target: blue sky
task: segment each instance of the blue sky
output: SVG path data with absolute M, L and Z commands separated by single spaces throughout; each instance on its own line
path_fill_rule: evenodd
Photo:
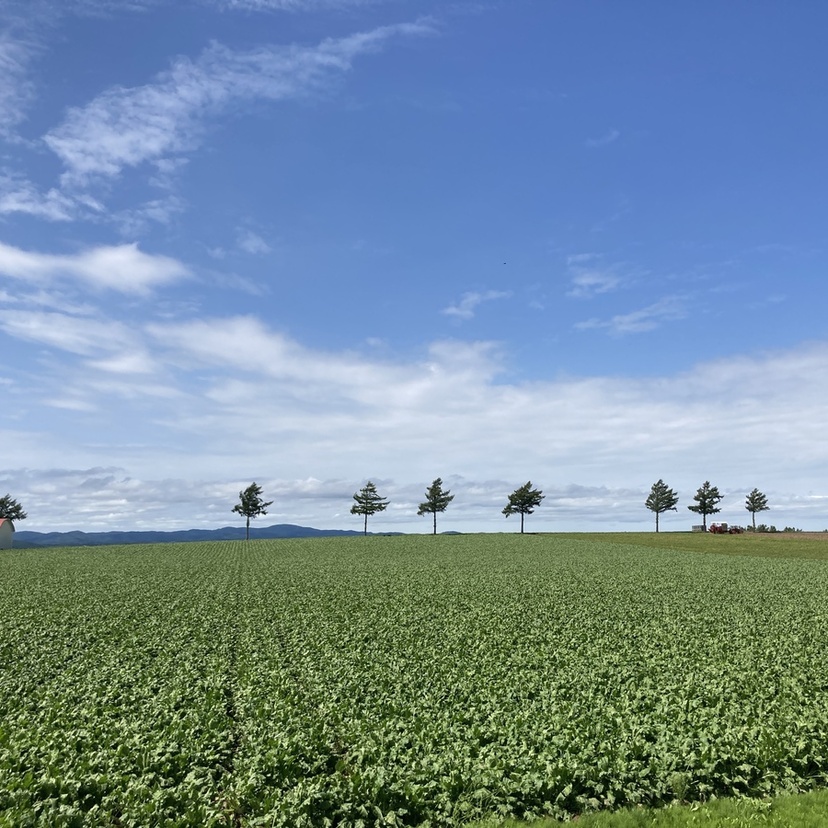
M 384 0 L 4 0 L 0 13 L 0 489 L 24 502 L 30 530 L 175 528 L 227 526 L 239 490 L 255 479 L 274 503 L 263 522 L 355 528 L 350 495 L 370 478 L 393 503 L 371 528 L 428 532 L 416 509 L 427 485 L 440 475 L 456 495 L 441 528 L 506 532 L 518 527 L 500 514 L 508 493 L 529 478 L 548 495 L 527 526 L 539 530 L 638 530 L 653 525 L 642 501 L 659 477 L 680 492 L 679 513 L 664 516 L 663 529 L 687 529 L 696 518 L 685 508 L 705 479 L 725 493 L 720 519 L 746 524 L 745 494 L 758 486 L 773 508 L 759 519 L 814 530 L 828 529 L 828 351 L 826 266 L 828 58 L 823 42 L 828 8 L 819 3 L 503 2 Z

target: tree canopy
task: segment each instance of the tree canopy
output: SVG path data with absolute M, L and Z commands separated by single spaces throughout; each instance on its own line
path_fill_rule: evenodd
M 513 514 L 520 514 L 520 532 L 524 534 L 524 519 L 526 514 L 532 514 L 535 508 L 539 506 L 544 497 L 541 491 L 537 489 L 532 489 L 531 480 L 524 484 L 508 496 L 508 503 L 501 512 L 507 517 Z
M 709 481 L 705 481 L 705 483 L 699 488 L 694 496 L 695 505 L 691 505 L 686 508 L 698 514 L 702 515 L 703 521 L 703 527 L 706 532 L 706 517 L 721 511 L 717 505 L 724 497 L 719 492 L 717 487 L 711 485 Z
M 353 495 L 354 503 L 350 510 L 351 514 L 364 515 L 364 534 L 367 535 L 367 525 L 368 517 L 385 510 L 389 504 L 388 500 L 380 496 L 375 485 L 372 481 L 368 481 L 365 486 Z
M 442 480 L 438 477 L 425 492 L 425 501 L 419 505 L 417 514 L 421 516 L 427 514 L 433 514 L 433 534 L 436 535 L 437 529 L 436 517 L 438 512 L 443 513 L 454 497 L 449 490 L 444 490 L 442 486 Z
M 670 510 L 676 511 L 676 505 L 679 499 L 675 491 L 668 487 L 661 478 L 652 487 L 650 493 L 645 502 L 645 506 L 651 511 L 655 513 L 655 531 L 659 532 L 659 515 Z
M 769 510 L 766 495 L 755 488 L 746 496 L 746 510 L 750 512 L 752 517 L 752 525 L 755 532 L 756 524 L 755 514 L 762 511 Z
M 267 514 L 267 507 L 271 505 L 273 501 L 265 502 L 262 497 L 262 487 L 253 482 L 250 486 L 239 492 L 239 496 L 240 502 L 233 507 L 232 511 L 246 517 L 246 540 L 249 540 L 249 534 L 250 520 L 259 516 Z
M 0 498 L 0 518 L 10 519 L 13 522 L 25 520 L 27 515 L 18 501 L 14 499 L 8 494 Z

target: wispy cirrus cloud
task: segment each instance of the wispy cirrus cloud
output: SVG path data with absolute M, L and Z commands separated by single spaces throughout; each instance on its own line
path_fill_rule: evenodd
M 245 228 L 238 228 L 237 233 L 236 242 L 239 249 L 252 255 L 263 255 L 271 252 L 272 248 L 261 236 L 249 229 Z
M 137 342 L 136 337 L 126 325 L 117 322 L 57 312 L 15 310 L 13 311 L 0 311 L 0 329 L 10 336 L 45 345 L 70 353 L 83 356 L 97 356 L 103 352 L 126 351 L 133 349 Z
M 623 283 L 617 265 L 602 265 L 600 254 L 590 253 L 570 254 L 566 260 L 570 278 L 571 286 L 566 295 L 572 298 L 586 299 L 615 290 Z
M 185 278 L 190 274 L 188 268 L 180 262 L 167 256 L 145 254 L 134 244 L 94 247 L 75 254 L 54 254 L 30 252 L 0 242 L 0 273 L 11 278 L 25 280 L 30 284 L 42 285 L 67 279 L 81 282 L 89 287 L 110 290 L 126 294 L 147 295 L 152 289 Z
M 5 173 L 0 176 L 0 215 L 16 213 L 24 214 L 53 221 L 70 221 L 76 214 L 79 206 L 77 201 L 54 188 L 42 193 L 29 181 L 17 174 Z
M 145 12 L 161 5 L 163 0 L 33 0 L 4 0 L 0 5 L 0 137 L 12 138 L 15 129 L 25 118 L 29 105 L 37 96 L 37 86 L 32 76 L 32 65 L 45 50 L 52 32 L 65 16 L 90 17 L 106 17 L 121 13 Z M 191 0 L 192 6 L 209 5 L 225 11 L 258 12 L 305 12 L 376 5 L 395 0 Z
M 61 18 L 67 15 L 95 16 L 125 11 L 131 12 L 143 10 L 157 4 L 158 0 L 62 0 L 58 3 L 48 0 L 4 0 L 0 5 L 0 137 L 15 141 L 15 130 L 25 119 L 28 108 L 37 95 L 37 86 L 32 75 L 32 66 L 46 50 L 50 34 Z
M 441 313 L 458 319 L 465 320 L 473 318 L 479 305 L 485 302 L 501 299 L 510 298 L 512 294 L 508 291 L 500 291 L 491 290 L 482 292 L 468 292 L 463 294 L 460 301 L 443 309 Z
M 12 135 L 15 127 L 24 119 L 27 107 L 34 96 L 34 86 L 29 77 L 29 65 L 37 51 L 37 46 L 30 39 L 16 36 L 11 29 L 0 31 L 0 136 L 8 138 Z
M 159 199 L 154 199 L 144 203 L 135 208 L 125 210 L 114 213 L 111 217 L 118 226 L 121 233 L 124 237 L 134 237 L 139 236 L 146 232 L 151 224 L 168 225 L 176 215 L 181 213 L 185 210 L 186 202 L 178 196 L 172 194 Z
M 625 314 L 619 314 L 605 320 L 594 318 L 575 324 L 577 330 L 606 329 L 610 334 L 618 336 L 651 331 L 661 326 L 664 322 L 684 318 L 687 314 L 687 303 L 685 297 L 675 296 L 663 298 L 657 302 L 635 311 Z
M 408 405 L 428 387 L 447 393 L 442 381 L 456 382 L 460 374 L 477 379 L 489 377 L 497 370 L 492 343 L 435 342 L 430 346 L 428 360 L 404 368 L 364 357 L 355 353 L 327 353 L 311 349 L 283 334 L 270 329 L 254 316 L 242 316 L 165 324 L 153 323 L 146 326 L 146 331 L 159 347 L 188 357 L 198 365 L 213 365 L 232 369 L 234 378 L 242 371 L 253 376 L 260 374 L 276 381 L 299 383 L 291 393 L 311 397 L 321 389 L 319 399 L 324 400 L 334 388 L 353 400 L 379 400 L 386 393 L 392 401 L 396 389 Z
M 567 292 L 568 296 L 576 298 L 590 298 L 596 295 L 609 292 L 618 287 L 621 281 L 619 276 L 610 270 L 580 269 L 571 276 L 571 289 Z
M 617 141 L 621 133 L 615 128 L 609 130 L 604 134 L 597 138 L 590 138 L 585 141 L 585 145 L 590 148 L 597 148 L 609 145 Z
M 113 87 L 82 107 L 70 109 L 64 122 L 46 135 L 43 140 L 64 164 L 63 185 L 70 188 L 82 187 L 99 178 L 115 178 L 126 168 L 167 161 L 198 146 L 205 120 L 232 103 L 257 100 L 280 101 L 310 95 L 350 69 L 355 57 L 380 48 L 385 41 L 395 36 L 422 35 L 434 31 L 427 22 L 418 22 L 387 26 L 337 39 L 327 39 L 315 46 L 272 46 L 237 52 L 214 42 L 195 61 L 182 56 L 152 83 L 138 87 Z
M 583 265 L 588 262 L 592 262 L 601 258 L 600 254 L 588 252 L 585 253 L 571 254 L 566 257 L 567 265 L 573 266 L 574 265 Z

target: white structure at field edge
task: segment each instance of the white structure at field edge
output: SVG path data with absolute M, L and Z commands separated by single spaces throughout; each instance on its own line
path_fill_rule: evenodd
M 7 518 L 0 518 L 0 549 L 7 549 L 12 547 L 13 540 L 13 536 L 15 529 L 11 520 Z

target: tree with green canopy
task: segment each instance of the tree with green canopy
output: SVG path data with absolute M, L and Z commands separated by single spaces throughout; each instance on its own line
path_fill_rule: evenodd
M 0 518 L 9 519 L 12 523 L 26 519 L 27 515 L 18 501 L 14 499 L 8 494 L 0 498 Z
M 350 510 L 351 514 L 364 515 L 364 534 L 367 535 L 367 525 L 368 517 L 385 510 L 389 504 L 388 500 L 380 496 L 375 485 L 372 481 L 368 481 L 365 486 L 353 495 L 354 503 Z
M 706 517 L 721 511 L 717 504 L 723 499 L 723 495 L 720 494 L 717 487 L 711 485 L 709 481 L 705 481 L 705 483 L 699 488 L 694 496 L 695 505 L 691 505 L 686 508 L 698 514 L 702 515 L 703 521 L 703 530 L 707 532 L 706 521 Z
M 756 530 L 755 514 L 762 511 L 769 510 L 766 495 L 755 488 L 747 495 L 745 509 L 751 513 L 753 530 Z
M 271 505 L 273 501 L 265 502 L 262 497 L 262 487 L 253 482 L 250 486 L 239 492 L 239 496 L 240 502 L 233 507 L 232 511 L 246 517 L 246 540 L 249 540 L 249 536 L 250 520 L 262 515 L 267 514 L 267 507 Z
M 544 497 L 541 491 L 537 489 L 532 489 L 531 480 L 524 484 L 508 496 L 508 503 L 501 512 L 507 517 L 513 514 L 520 514 L 520 533 L 524 533 L 524 519 L 526 514 L 532 514 L 535 508 L 539 506 Z
M 646 508 L 655 513 L 655 531 L 659 533 L 659 515 L 667 511 L 677 511 L 676 506 L 679 498 L 675 491 L 668 487 L 661 478 L 652 485 L 650 493 L 645 502 Z
M 437 477 L 426 491 L 425 496 L 426 500 L 419 505 L 417 514 L 421 516 L 427 514 L 433 514 L 433 535 L 437 533 L 437 523 L 436 518 L 438 512 L 443 513 L 454 497 L 449 490 L 443 490 L 441 478 Z

